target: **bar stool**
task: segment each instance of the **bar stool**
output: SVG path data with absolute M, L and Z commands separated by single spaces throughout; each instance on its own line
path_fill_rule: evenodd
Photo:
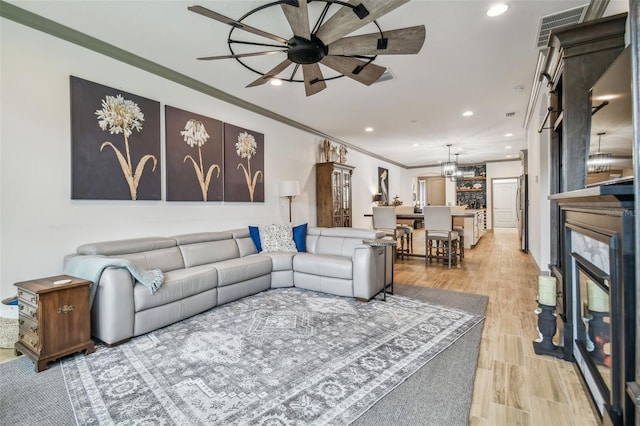
M 450 207 L 442 206 L 426 206 L 424 209 L 424 218 L 426 238 L 425 263 L 427 265 L 434 259 L 446 261 L 448 268 L 457 263 L 460 238 L 458 232 L 452 229 L 452 219 Z

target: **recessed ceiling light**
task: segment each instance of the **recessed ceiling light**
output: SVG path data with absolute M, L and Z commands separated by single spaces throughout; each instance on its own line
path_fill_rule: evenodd
M 365 130 L 367 132 L 373 132 L 374 129 L 371 127 L 366 127 Z
M 491 17 L 495 17 L 501 15 L 507 11 L 509 6 L 503 3 L 499 3 L 490 7 L 488 11 L 486 12 L 487 16 Z
M 513 133 L 507 133 L 503 136 L 508 137 L 512 137 L 513 135 Z
M 509 145 L 505 146 L 505 149 L 509 149 L 513 148 Z
M 282 80 L 275 78 L 271 78 L 270 80 L 270 84 L 274 86 L 281 86 L 283 84 Z
M 471 111 L 466 111 L 461 114 L 465 117 L 469 117 L 474 115 L 475 114 Z
M 414 147 L 419 147 L 419 144 L 418 143 L 414 143 L 413 146 Z
M 506 158 L 512 158 L 512 155 L 506 155 Z

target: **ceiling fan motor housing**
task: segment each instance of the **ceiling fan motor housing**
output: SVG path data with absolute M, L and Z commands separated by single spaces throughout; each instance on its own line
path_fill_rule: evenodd
M 327 53 L 327 48 L 321 40 L 312 34 L 311 36 L 311 40 L 295 36 L 288 41 L 289 48 L 287 54 L 289 60 L 299 64 L 313 64 L 321 61 Z

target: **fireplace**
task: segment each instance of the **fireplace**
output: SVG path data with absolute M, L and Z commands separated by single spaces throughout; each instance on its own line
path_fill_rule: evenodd
M 564 326 L 563 333 L 564 359 L 575 361 L 594 404 L 604 424 L 621 425 L 634 424 L 634 402 L 626 393 L 626 383 L 635 379 L 635 320 L 636 316 L 635 293 L 633 196 L 622 190 L 603 187 L 552 195 L 560 204 L 563 243 L 561 248 L 564 264 L 560 297 L 566 310 L 563 314 Z M 613 197 L 606 191 L 617 191 Z

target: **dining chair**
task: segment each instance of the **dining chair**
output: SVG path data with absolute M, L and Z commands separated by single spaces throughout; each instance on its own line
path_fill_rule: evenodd
M 415 219 L 400 219 L 396 218 L 397 226 L 403 228 L 407 237 L 407 242 L 406 253 L 413 253 L 413 234 Z M 414 214 L 414 206 L 410 205 L 401 205 L 395 207 L 396 212 L 396 216 L 404 214 Z
M 457 263 L 458 257 L 459 233 L 452 229 L 452 221 L 451 208 L 446 206 L 425 206 L 424 210 L 425 238 L 426 249 L 425 264 L 429 264 L 433 259 L 439 259 L 447 262 L 448 268 Z
M 406 233 L 404 229 L 398 227 L 396 221 L 396 216 L 395 207 L 391 206 L 372 206 L 373 218 L 373 228 L 384 232 L 386 236 L 392 237 L 397 241 L 401 241 L 396 251 L 402 258 L 404 253 L 404 244 L 406 236 Z

